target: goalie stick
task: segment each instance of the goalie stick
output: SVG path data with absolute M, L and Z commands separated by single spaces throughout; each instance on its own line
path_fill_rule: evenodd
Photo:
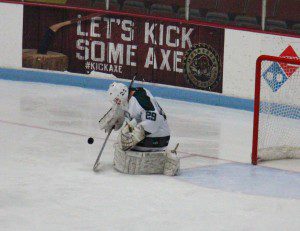
M 134 76 L 133 76 L 129 86 L 128 89 L 129 92 L 130 93 L 130 89 L 131 90 L 134 83 L 136 76 L 137 78 L 137 74 L 136 72 Z M 130 94 L 129 94 L 128 95 L 128 100 L 130 96 Z
M 96 167 L 98 167 L 100 163 L 100 161 L 99 161 L 102 154 L 105 146 L 106 146 L 106 143 L 113 129 L 113 127 L 108 133 L 103 144 L 96 160 L 94 164 L 93 169 L 94 172 L 98 172 L 100 170 Z

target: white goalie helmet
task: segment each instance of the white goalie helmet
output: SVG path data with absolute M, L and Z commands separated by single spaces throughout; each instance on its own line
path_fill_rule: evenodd
M 129 91 L 127 86 L 121 83 L 117 83 L 115 82 L 111 84 L 108 90 L 109 100 L 113 105 L 117 105 L 122 107 L 122 109 L 126 110 L 128 105 L 128 97 Z

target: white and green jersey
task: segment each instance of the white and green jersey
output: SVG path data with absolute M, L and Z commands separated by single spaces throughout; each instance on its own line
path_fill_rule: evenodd
M 170 137 L 170 130 L 167 122 L 167 118 L 164 112 L 155 99 L 151 93 L 147 90 L 143 88 L 135 88 L 133 96 L 130 98 L 128 107 L 127 116 L 130 119 L 136 119 L 137 123 L 143 127 L 146 134 L 146 138 L 135 146 L 133 149 L 139 151 L 160 151 L 165 149 L 168 145 Z

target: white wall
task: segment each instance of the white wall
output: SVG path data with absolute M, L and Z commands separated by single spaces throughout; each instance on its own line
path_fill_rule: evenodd
M 12 67 L 17 68 L 22 67 L 22 42 L 23 20 L 23 5 L 18 4 L 14 4 L 0 3 L 0 13 L 1 17 L 0 24 L 0 47 L 1 45 L 0 54 L 0 67 Z
M 224 65 L 223 86 L 223 93 L 226 95 L 253 99 L 254 95 L 255 69 L 256 59 L 261 55 L 270 55 L 279 56 L 290 44 L 295 50 L 299 57 L 300 55 L 300 38 L 295 38 L 291 37 L 249 32 L 229 29 L 225 29 Z

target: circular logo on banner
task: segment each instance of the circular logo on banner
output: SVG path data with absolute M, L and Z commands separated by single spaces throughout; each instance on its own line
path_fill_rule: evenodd
M 191 47 L 186 53 L 185 57 L 184 66 L 184 75 L 188 82 L 195 88 L 203 90 L 207 90 L 211 91 L 215 89 L 219 85 L 221 78 L 222 65 L 220 61 L 219 55 L 215 49 L 208 45 L 203 43 L 201 43 Z

